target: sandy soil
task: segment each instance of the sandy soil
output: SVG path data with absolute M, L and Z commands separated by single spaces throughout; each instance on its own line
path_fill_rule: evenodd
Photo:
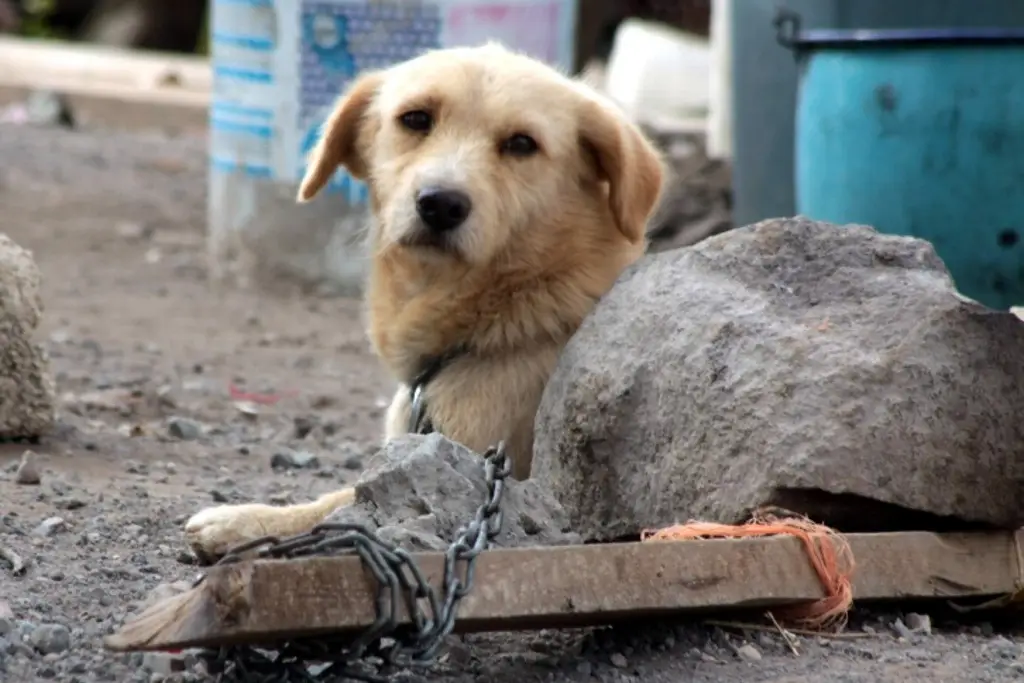
M 180 136 L 49 131 L 0 124 L 0 229 L 34 253 L 44 274 L 45 323 L 40 335 L 50 353 L 61 399 L 59 430 L 39 443 L 0 445 L 0 548 L 18 554 L 29 566 L 17 576 L 0 560 L 0 681 L 208 681 L 194 657 L 178 663 L 163 655 L 116 655 L 103 651 L 99 640 L 151 595 L 200 571 L 183 545 L 180 527 L 189 514 L 216 501 L 298 501 L 357 478 L 364 458 L 373 450 L 390 383 L 367 350 L 357 301 L 214 290 L 206 283 L 202 234 L 205 208 L 204 141 L 200 132 Z M 1024 680 L 1024 637 L 988 623 L 940 623 L 929 633 L 900 630 L 912 616 L 872 613 L 856 617 L 850 638 L 801 637 L 796 656 L 776 634 L 712 628 L 693 623 L 657 623 L 584 633 L 474 637 L 452 645 L 429 678 L 444 681 L 629 681 L 711 683 L 824 681 L 877 683 L 934 680 L 949 683 Z M 320 467 L 274 471 L 270 458 L 294 450 L 316 454 Z M 275 395 L 279 400 L 248 416 L 236 406 L 231 390 Z M 16 469 L 25 450 L 31 450 L 43 474 L 39 485 L 19 484 Z

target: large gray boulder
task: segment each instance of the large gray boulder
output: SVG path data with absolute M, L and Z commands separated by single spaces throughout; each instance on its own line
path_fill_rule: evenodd
M 47 357 L 44 351 L 35 341 L 34 337 L 42 316 L 42 304 L 39 290 L 41 277 L 31 253 L 18 245 L 5 235 L 0 234 L 0 438 L 30 438 L 42 435 L 52 428 L 55 418 L 55 395 Z
M 958 296 L 945 267 L 927 241 L 879 234 L 867 226 L 838 226 L 797 219 L 767 221 L 713 237 L 696 246 L 647 257 L 619 280 L 570 342 L 544 394 L 537 421 L 533 476 L 549 486 L 568 512 L 574 528 L 586 538 L 611 539 L 690 519 L 737 523 L 761 505 L 778 505 L 851 530 L 897 528 L 957 520 L 1015 528 L 1024 520 L 1024 324 L 1012 314 L 992 310 Z

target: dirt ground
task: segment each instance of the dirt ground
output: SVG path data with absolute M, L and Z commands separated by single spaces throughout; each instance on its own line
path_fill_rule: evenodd
M 51 356 L 61 402 L 58 430 L 38 444 L 0 445 L 0 549 L 24 559 L 28 569 L 17 575 L 0 559 L 0 681 L 23 683 L 42 681 L 208 681 L 201 665 L 189 656 L 179 665 L 165 655 L 118 655 L 103 651 L 100 640 L 151 595 L 166 592 L 170 583 L 192 580 L 200 569 L 184 545 L 180 527 L 188 515 L 213 502 L 301 500 L 357 478 L 364 459 L 373 450 L 390 382 L 367 351 L 357 300 L 276 296 L 213 289 L 206 281 L 204 260 L 205 162 L 202 132 L 183 135 L 69 132 L 0 124 L 0 229 L 35 254 L 44 275 L 45 324 L 40 336 Z M 654 683 L 784 683 L 802 681 L 885 683 L 933 680 L 946 683 L 1024 680 L 1024 637 L 986 622 L 947 623 L 936 615 L 934 631 L 907 632 L 916 615 L 870 613 L 857 616 L 846 638 L 800 637 L 795 655 L 778 635 L 688 623 L 656 623 L 584 633 L 473 637 L 453 644 L 427 679 L 442 681 L 642 681 Z M 43 474 L 39 485 L 19 484 L 15 469 L 25 450 L 33 451 Z M 274 470 L 271 457 L 296 452 L 313 453 L 320 467 Z M 258 415 L 239 409 L 232 391 L 272 394 L 280 400 L 258 407 Z

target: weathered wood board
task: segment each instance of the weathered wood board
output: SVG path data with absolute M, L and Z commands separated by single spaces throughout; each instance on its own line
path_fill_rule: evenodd
M 461 602 L 456 632 L 532 629 L 604 624 L 621 618 L 795 604 L 822 598 L 824 592 L 800 542 L 788 536 L 731 540 L 706 540 L 490 550 L 478 556 L 475 589 Z M 120 650 L 157 650 L 244 643 L 265 644 L 326 633 L 359 632 L 373 622 L 376 582 L 355 557 L 249 561 L 210 569 L 205 581 L 188 592 L 152 606 L 105 641 L 108 648 Z M 945 534 L 912 532 L 846 536 L 856 562 L 853 584 L 855 600 L 986 597 L 1019 591 L 1022 572 L 1018 532 Z M 438 587 L 442 576 L 443 554 L 420 553 L 413 555 L 430 583 Z

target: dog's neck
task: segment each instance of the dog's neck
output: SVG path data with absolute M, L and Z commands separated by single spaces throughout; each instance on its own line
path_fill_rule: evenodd
M 461 267 L 457 262 L 445 267 L 423 262 L 414 255 L 399 251 L 381 255 L 372 265 L 367 293 L 370 337 L 376 353 L 403 384 L 409 385 L 441 358 L 446 369 L 451 363 L 450 356 L 472 355 L 478 358 L 500 358 L 543 347 L 563 347 L 593 306 L 612 284 L 610 274 L 620 272 L 628 260 L 614 249 L 596 249 L 583 259 L 564 254 L 545 268 L 508 267 L 508 260 L 496 262 L 495 267 Z M 623 260 L 610 268 L 606 259 Z

